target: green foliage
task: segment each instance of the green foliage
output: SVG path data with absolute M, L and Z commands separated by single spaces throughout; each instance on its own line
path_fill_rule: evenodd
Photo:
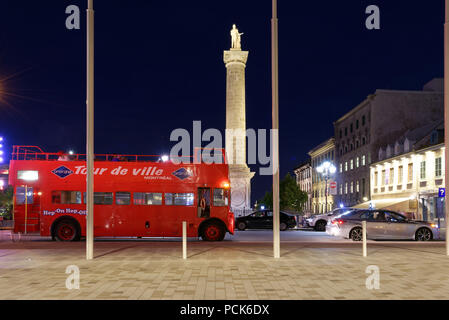
M 294 178 L 288 173 L 280 182 L 280 209 L 293 211 L 301 213 L 303 212 L 304 206 L 308 199 L 308 196 L 306 192 L 300 190 Z M 265 205 L 266 209 L 272 209 L 273 205 L 273 193 L 267 191 L 265 195 L 258 203 L 259 210 L 261 205 Z
M 0 216 L 2 216 L 5 220 L 9 220 L 12 219 L 13 201 L 13 190 L 12 186 L 0 191 Z

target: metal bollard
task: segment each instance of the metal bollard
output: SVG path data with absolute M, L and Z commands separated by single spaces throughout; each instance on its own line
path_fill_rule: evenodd
M 187 234 L 186 221 L 183 221 L 182 224 L 182 239 L 183 259 L 187 259 Z
M 366 257 L 367 255 L 367 248 L 366 227 L 366 221 L 362 221 L 362 229 L 363 245 L 363 257 Z

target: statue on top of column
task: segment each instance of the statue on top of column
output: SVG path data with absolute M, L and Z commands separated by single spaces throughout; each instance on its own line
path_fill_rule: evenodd
M 231 35 L 231 49 L 241 49 L 241 35 L 243 35 L 243 33 L 239 33 L 239 32 L 235 24 L 233 24 L 233 28 L 232 28 L 230 33 Z

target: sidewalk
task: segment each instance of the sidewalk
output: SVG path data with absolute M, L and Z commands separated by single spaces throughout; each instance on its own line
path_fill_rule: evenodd
M 85 242 L 69 243 L 38 241 L 4 242 L 0 243 L 0 299 L 239 299 L 445 299 L 449 298 L 449 257 L 445 256 L 444 243 L 382 243 L 368 244 L 368 258 L 361 257 L 361 244 L 347 243 L 326 244 L 316 243 L 301 244 L 287 243 L 282 244 L 281 259 L 272 259 L 272 245 L 267 243 L 241 243 L 229 241 L 217 243 L 188 242 L 188 260 L 182 260 L 181 243 L 171 241 L 163 242 L 149 241 L 95 242 L 95 261 L 85 261 Z M 365 283 L 368 275 L 365 268 L 370 265 L 377 265 L 380 270 L 380 290 L 367 290 Z M 65 272 L 68 265 L 77 265 L 80 270 L 80 289 L 69 290 L 64 286 L 68 276 Z

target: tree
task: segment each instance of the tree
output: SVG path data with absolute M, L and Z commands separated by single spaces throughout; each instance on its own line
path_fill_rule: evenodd
M 301 191 L 294 178 L 288 173 L 280 182 L 280 210 L 289 210 L 298 212 L 303 213 L 304 206 L 308 199 L 307 192 Z M 272 209 L 273 205 L 273 196 L 272 192 L 266 192 L 265 196 L 260 200 L 258 202 L 259 206 L 263 204 L 267 209 Z
M 0 216 L 2 216 L 7 220 L 12 218 L 13 200 L 13 190 L 12 186 L 0 191 L 0 209 L 2 209 L 2 211 L 0 211 Z

